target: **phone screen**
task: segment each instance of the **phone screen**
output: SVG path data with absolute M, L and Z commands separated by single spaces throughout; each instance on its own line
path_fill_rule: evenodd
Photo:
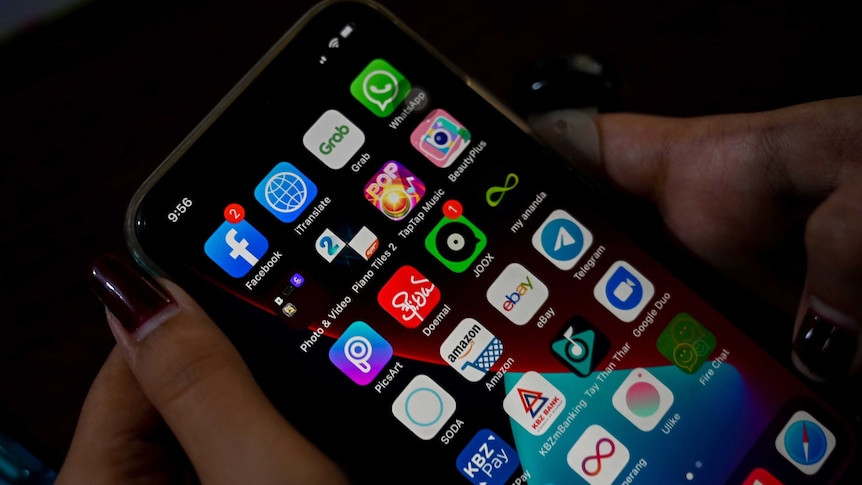
M 141 188 L 130 210 L 128 236 L 137 259 L 189 288 L 236 342 L 269 395 L 289 419 L 360 481 L 493 484 L 546 483 L 625 484 L 636 483 L 824 483 L 837 477 L 856 449 L 850 429 L 815 394 L 605 218 L 609 201 L 531 137 L 379 7 L 362 3 L 333 3 L 310 14 L 286 35 Z

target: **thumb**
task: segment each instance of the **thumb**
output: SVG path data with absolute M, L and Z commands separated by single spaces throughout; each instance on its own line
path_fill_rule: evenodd
M 257 385 L 240 355 L 214 323 L 184 291 L 169 281 L 161 281 L 164 287 L 133 265 L 115 256 L 106 256 L 94 262 L 91 277 L 93 289 L 108 309 L 108 322 L 124 357 L 144 393 L 174 433 L 191 461 L 202 483 L 343 483 L 344 479 L 332 463 L 285 420 L 274 408 Z
M 542 140 L 582 169 L 592 172 L 598 172 L 600 168 L 601 151 L 598 126 L 595 121 L 595 115 L 584 111 L 573 109 L 566 109 L 545 113 L 531 117 L 528 121 L 530 126 Z
M 816 380 L 825 381 L 839 381 L 858 374 L 862 365 L 862 333 L 859 326 L 862 318 L 862 227 L 862 170 L 857 170 L 855 174 L 847 178 L 811 215 L 806 226 L 805 242 L 808 256 L 806 282 L 796 321 L 793 351 L 793 361 L 800 370 Z

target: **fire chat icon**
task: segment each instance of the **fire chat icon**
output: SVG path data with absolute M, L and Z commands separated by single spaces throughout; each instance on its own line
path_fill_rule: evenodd
M 656 347 L 662 355 L 679 368 L 689 374 L 695 373 L 706 361 L 716 347 L 716 338 L 708 329 L 687 313 L 678 313 L 657 338 Z

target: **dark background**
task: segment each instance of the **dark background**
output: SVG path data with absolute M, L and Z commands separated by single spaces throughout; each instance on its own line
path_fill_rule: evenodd
M 162 0 L 114 2 L 95 0 L 61 18 L 34 27 L 0 45 L 0 297 L 0 428 L 56 468 L 62 463 L 87 388 L 113 344 L 100 303 L 89 293 L 86 280 L 89 264 L 99 253 L 125 251 L 121 228 L 125 208 L 136 187 L 258 59 L 315 2 L 311 1 L 243 0 Z M 560 53 L 587 52 L 603 59 L 619 73 L 621 106 L 628 111 L 680 116 L 764 110 L 807 101 L 861 93 L 862 81 L 858 51 L 862 41 L 853 2 L 725 1 L 672 0 L 668 1 L 454 1 L 386 1 L 385 5 L 469 75 L 478 80 L 505 103 L 512 103 L 512 83 L 525 65 Z

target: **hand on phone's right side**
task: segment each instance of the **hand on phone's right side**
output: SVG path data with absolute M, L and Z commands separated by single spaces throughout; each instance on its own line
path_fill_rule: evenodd
M 106 306 L 108 322 L 118 344 L 101 369 L 87 396 L 67 458 L 59 474 L 57 484 L 93 483 L 196 483 L 195 474 L 201 483 L 308 484 L 335 485 L 347 482 L 341 471 L 278 413 L 257 385 L 238 352 L 202 309 L 181 289 L 169 281 L 156 282 L 132 264 L 111 255 L 96 261 L 91 277 L 95 291 Z
M 540 136 L 572 161 L 593 158 L 589 167 L 624 192 L 655 202 L 670 232 L 693 253 L 780 308 L 797 313 L 793 353 L 798 369 L 817 380 L 838 380 L 859 375 L 862 365 L 862 177 L 862 96 L 809 103 L 761 113 L 724 115 L 682 119 L 632 114 L 601 114 L 590 123 L 587 114 L 574 111 L 556 111 L 534 118 L 533 125 Z M 582 137 L 585 130 L 597 130 L 601 144 L 598 153 L 582 141 L 596 138 L 594 132 Z M 799 292 L 804 273 L 804 288 Z

